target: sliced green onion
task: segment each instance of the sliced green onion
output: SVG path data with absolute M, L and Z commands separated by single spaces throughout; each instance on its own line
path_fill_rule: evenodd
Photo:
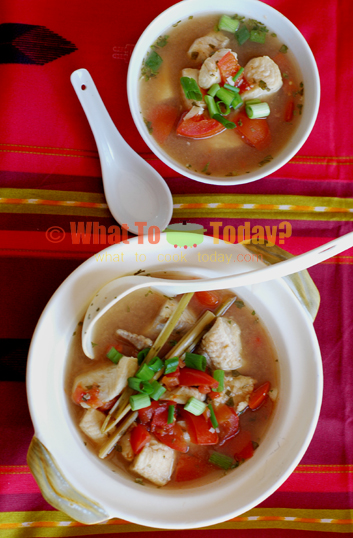
M 218 428 L 218 422 L 213 408 L 212 403 L 210 403 L 208 404 L 208 408 L 210 411 L 210 418 L 212 426 L 214 429 Z
M 225 85 L 224 83 L 224 88 L 225 88 L 234 92 L 235 93 L 239 93 L 239 88 L 226 83 Z
M 270 113 L 270 109 L 268 104 L 263 102 L 261 103 L 250 105 L 246 104 L 246 112 L 249 118 L 252 119 L 262 118 L 268 116 Z
M 149 381 L 154 375 L 154 371 L 151 369 L 149 367 L 145 362 L 139 369 L 135 375 L 135 376 L 143 381 Z
M 117 364 L 119 361 L 123 356 L 123 354 L 122 354 L 115 349 L 113 346 L 106 355 L 106 357 L 114 363 Z
M 265 43 L 266 35 L 266 34 L 264 31 L 260 30 L 251 30 L 250 35 L 250 41 L 260 43 Z
M 159 371 L 163 368 L 163 361 L 158 357 L 154 357 L 149 361 L 148 366 L 151 370 L 155 373 Z
M 240 68 L 237 72 L 233 77 L 233 81 L 236 81 L 242 74 L 244 70 L 243 66 L 242 68 L 241 66 Z
M 262 102 L 261 100 L 256 98 L 257 99 L 251 99 L 246 101 L 246 105 L 249 105 L 258 104 Z
M 129 378 L 128 379 L 128 386 L 132 389 L 138 392 L 142 393 L 143 391 L 141 387 L 141 379 L 139 379 L 135 377 L 131 377 Z
M 222 101 L 217 101 L 216 104 L 217 109 L 217 113 L 223 115 L 221 116 L 226 116 L 230 114 L 230 108 L 227 104 Z
M 211 118 L 216 114 L 218 114 L 218 110 L 214 99 L 215 98 L 210 95 L 205 95 L 204 99 L 207 105 L 209 113 Z
M 153 387 L 149 381 L 143 381 L 141 382 L 142 388 L 142 392 L 149 395 L 153 394 L 154 390 Z
M 279 51 L 279 52 L 283 53 L 287 53 L 288 49 L 288 47 L 287 46 L 283 44 L 280 48 Z
M 197 83 L 193 78 L 189 77 L 181 77 L 180 81 L 187 99 L 192 99 L 196 101 L 201 101 L 203 97 L 199 87 Z
M 191 397 L 186 404 L 185 403 L 184 409 L 194 415 L 197 416 L 201 415 L 203 413 L 207 406 L 205 403 L 199 400 L 194 397 Z
M 250 33 L 247 28 L 246 26 L 242 26 L 237 32 L 236 34 L 237 40 L 239 44 L 240 45 L 244 44 L 249 38 L 250 37 Z
M 141 364 L 148 354 L 150 350 L 150 348 L 145 348 L 139 352 L 137 356 L 139 366 Z
M 234 98 L 234 93 L 222 87 L 216 92 L 216 96 L 227 105 L 229 106 Z
M 224 389 L 224 371 L 222 370 L 216 370 L 213 372 L 213 376 L 215 380 L 219 383 L 217 388 L 212 388 L 212 391 L 218 392 L 222 392 Z
M 231 32 L 235 32 L 238 28 L 240 23 L 238 19 L 233 19 L 227 15 L 223 15 L 220 19 L 218 23 L 218 29 L 223 30 Z
M 228 470 L 228 469 L 236 467 L 237 465 L 232 458 L 226 455 L 215 452 L 213 452 L 210 457 L 208 461 L 212 463 L 223 469 Z
M 178 357 L 172 357 L 174 358 L 167 359 L 165 362 L 165 369 L 164 373 L 165 375 L 176 371 L 179 364 L 179 360 Z
M 153 390 L 153 391 L 150 395 L 150 396 L 153 400 L 158 401 L 161 397 L 166 391 L 166 388 L 160 384 L 157 380 L 153 380 L 150 384 L 152 386 Z
M 203 371 L 205 371 L 207 363 L 206 357 L 202 355 L 194 354 L 195 353 L 186 352 L 185 355 L 185 364 L 187 367 Z
M 136 411 L 143 408 L 148 407 L 151 405 L 151 401 L 149 396 L 147 394 L 141 393 L 143 394 L 139 394 L 131 395 L 129 399 L 130 404 L 132 411 Z
M 220 88 L 219 84 L 215 83 L 209 89 L 207 93 L 211 96 L 213 97 L 217 94 L 216 93 Z
M 235 95 L 233 100 L 231 104 L 231 105 L 235 110 L 241 106 L 243 105 L 243 101 L 239 94 L 233 94 Z
M 168 408 L 168 415 L 167 424 L 173 424 L 174 420 L 174 415 L 175 405 L 169 405 Z
M 219 114 L 216 114 L 212 117 L 215 119 L 220 123 L 223 125 L 228 129 L 232 129 L 236 127 L 235 123 L 231 122 Z

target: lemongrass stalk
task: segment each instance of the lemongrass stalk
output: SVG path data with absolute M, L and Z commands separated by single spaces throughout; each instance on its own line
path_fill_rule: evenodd
M 235 296 L 229 298 L 216 309 L 215 314 L 216 317 L 220 317 L 224 315 L 227 311 L 234 303 L 237 299 L 237 297 Z
M 114 418 L 110 417 L 111 422 L 107 421 L 109 422 L 107 426 L 105 432 L 109 432 L 112 428 L 114 428 L 119 421 L 131 410 L 131 407 L 129 402 L 120 414 L 118 418 Z
M 167 359 L 176 356 L 180 357 L 191 345 L 195 346 L 198 342 L 203 331 L 215 320 L 215 316 L 212 312 L 207 310 L 201 317 L 197 322 L 195 326 L 190 329 L 180 340 L 168 353 L 165 358 Z
M 125 419 L 120 425 L 109 439 L 100 449 L 98 455 L 103 460 L 111 451 L 120 438 L 123 436 L 131 425 L 136 419 L 138 415 L 137 411 L 128 415 Z

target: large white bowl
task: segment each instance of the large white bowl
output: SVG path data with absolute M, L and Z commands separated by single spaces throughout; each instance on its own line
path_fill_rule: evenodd
M 64 380 L 67 352 L 77 323 L 83 316 L 91 298 L 100 287 L 117 276 L 139 270 L 178 270 L 201 276 L 212 276 L 243 272 L 257 268 L 261 263 L 252 258 L 243 246 L 223 243 L 215 244 L 209 236 L 197 248 L 175 249 L 162 234 L 160 243 L 151 246 L 145 236 L 143 245 L 136 243 L 142 238 L 130 240 L 130 244 L 114 245 L 85 262 L 69 276 L 56 292 L 45 309 L 36 328 L 30 348 L 27 377 L 28 400 L 36 437 L 52 455 L 66 480 L 76 489 L 101 507 L 105 518 L 118 517 L 138 524 L 161 528 L 182 529 L 212 525 L 239 515 L 260 503 L 282 484 L 300 461 L 312 437 L 318 418 L 322 395 L 322 365 L 317 339 L 310 319 L 292 292 L 282 280 L 240 288 L 236 291 L 260 316 L 272 337 L 279 359 L 279 397 L 270 427 L 253 458 L 211 485 L 196 488 L 173 490 L 142 487 L 122 471 L 113 472 L 100 460 L 89 452 L 70 416 L 68 399 L 65 391 Z M 174 257 L 174 265 L 168 261 Z
M 130 60 L 127 83 L 128 98 L 132 116 L 137 128 L 144 140 L 150 148 L 164 163 L 177 172 L 194 180 L 205 183 L 223 185 L 229 185 L 246 183 L 254 181 L 271 174 L 288 162 L 299 150 L 306 140 L 314 125 L 318 111 L 320 98 L 320 81 L 318 71 L 314 57 L 306 41 L 301 33 L 286 17 L 270 6 L 257 0 L 193 0 L 184 0 L 171 7 L 159 15 L 146 29 L 137 42 Z M 279 154 L 269 164 L 250 173 L 232 177 L 216 177 L 194 172 L 182 166 L 165 152 L 148 132 L 142 116 L 139 101 L 139 86 L 142 62 L 151 46 L 160 35 L 165 35 L 172 25 L 181 20 L 187 19 L 190 15 L 197 16 L 211 13 L 232 15 L 236 13 L 262 22 L 278 35 L 279 39 L 288 46 L 294 55 L 302 73 L 305 91 L 305 101 L 301 121 L 291 140 Z

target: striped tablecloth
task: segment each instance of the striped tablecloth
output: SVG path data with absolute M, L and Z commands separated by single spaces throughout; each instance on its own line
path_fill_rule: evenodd
M 222 238 L 225 226 L 262 225 L 269 240 L 294 254 L 303 252 L 353 229 L 353 144 L 352 140 L 353 108 L 351 94 L 353 75 L 350 50 L 352 10 L 351 0 L 311 0 L 267 0 L 298 27 L 308 41 L 316 58 L 321 76 L 322 98 L 318 119 L 311 135 L 300 151 L 288 164 L 271 176 L 257 182 L 237 187 L 207 186 L 178 176 L 152 155 L 134 127 L 128 107 L 125 84 L 129 59 L 135 43 L 144 28 L 159 12 L 173 4 L 173 0 L 127 2 L 82 0 L 65 0 L 52 4 L 44 0 L 5 0 L 0 7 L 0 252 L 2 319 L 0 326 L 1 349 L 0 478 L 0 532 L 8 538 L 67 536 L 94 536 L 154 532 L 165 538 L 175 536 L 175 532 L 146 528 L 120 520 L 90 527 L 77 523 L 45 502 L 26 464 L 26 453 L 33 431 L 27 407 L 24 380 L 26 357 L 30 337 L 42 309 L 57 286 L 79 263 L 109 245 L 109 228 L 116 225 L 110 214 L 103 193 L 98 155 L 93 137 L 69 80 L 70 73 L 81 66 L 89 70 L 115 123 L 128 143 L 164 176 L 172 192 L 174 203 L 173 222 L 187 221 L 201 223 L 210 235 Z M 326 531 L 332 535 L 353 532 L 353 334 L 352 249 L 311 269 L 310 273 L 321 294 L 321 306 L 315 325 L 322 352 L 325 381 L 323 406 L 315 435 L 301 463 L 282 487 L 259 506 L 235 519 L 205 530 L 177 531 L 181 538 L 201 536 L 212 537 L 315 537 Z M 107 233 L 95 236 L 100 227 Z

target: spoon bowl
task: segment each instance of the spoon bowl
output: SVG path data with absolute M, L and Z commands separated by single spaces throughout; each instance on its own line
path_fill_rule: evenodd
M 243 273 L 213 278 L 192 280 L 172 280 L 147 276 L 141 276 L 131 275 L 115 279 L 108 283 L 99 290 L 91 301 L 84 318 L 82 333 L 82 345 L 84 353 L 90 358 L 95 358 L 92 344 L 92 336 L 95 324 L 102 315 L 116 303 L 129 294 L 142 288 L 151 287 L 160 291 L 165 295 L 172 296 L 183 293 L 222 289 L 255 284 L 282 277 L 301 271 L 328 259 L 353 246 L 353 231 L 317 248 L 300 255 L 270 266 Z
M 80 69 L 73 72 L 71 76 L 71 82 L 82 106 L 92 130 L 97 146 L 101 164 L 104 191 L 108 206 L 114 218 L 125 228 L 136 235 L 146 233 L 145 227 L 155 226 L 162 230 L 166 228 L 172 216 L 173 206 L 172 195 L 163 178 L 127 144 L 114 125 L 105 107 L 91 76 L 86 69 Z

